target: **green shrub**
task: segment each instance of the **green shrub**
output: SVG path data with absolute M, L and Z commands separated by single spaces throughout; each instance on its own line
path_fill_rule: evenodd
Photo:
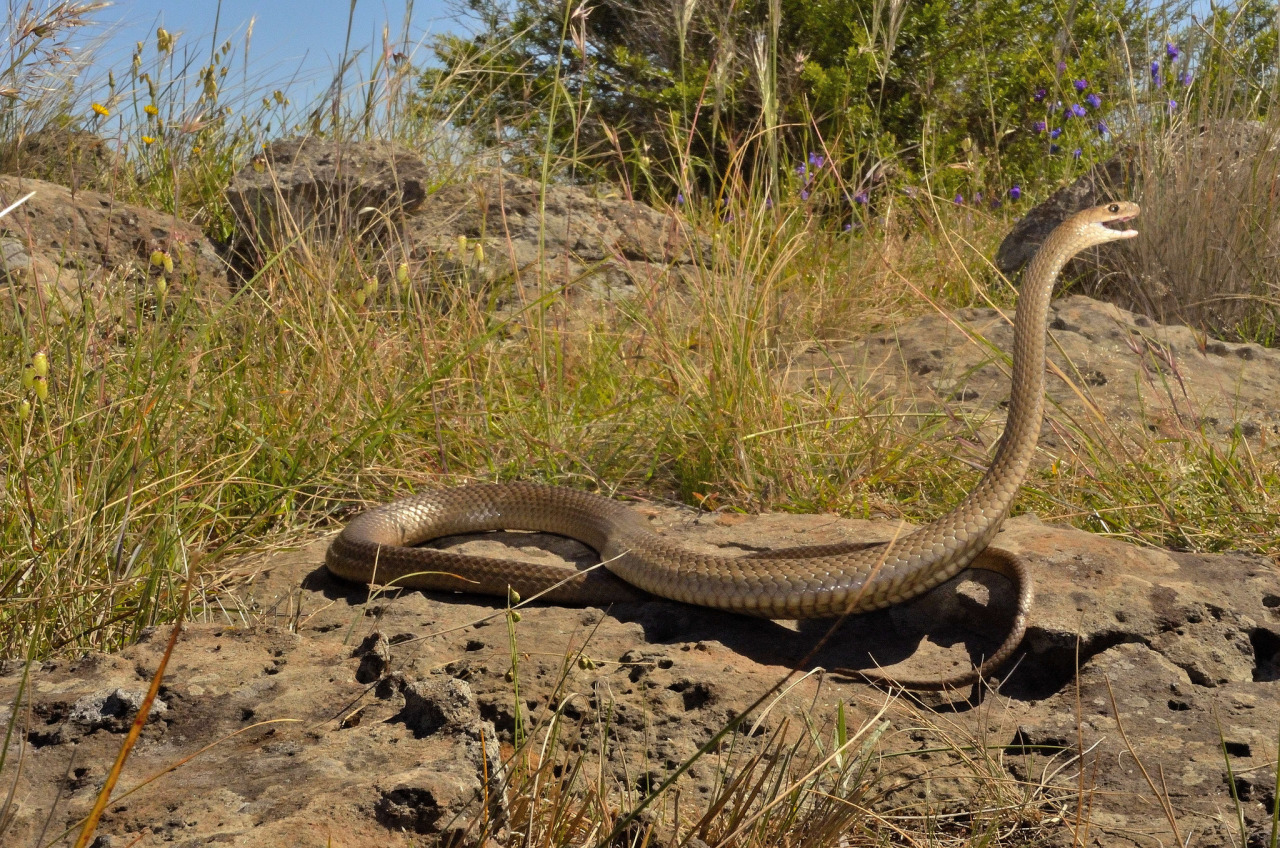
M 1098 128 L 1111 104 L 1128 96 L 1128 69 L 1115 57 L 1147 48 L 1125 42 L 1150 30 L 1145 11 L 1122 0 L 1078 5 L 1064 20 L 1061 5 L 1044 0 L 906 4 L 887 0 L 849 2 L 784 0 L 690 2 L 657 8 L 616 0 L 599 3 L 584 18 L 556 0 L 517 0 L 509 14 L 493 0 L 471 0 L 484 28 L 473 38 L 448 37 L 435 44 L 443 69 L 426 72 L 420 85 L 435 93 L 434 108 L 485 142 L 533 152 L 549 141 L 556 155 L 572 155 L 577 166 L 596 167 L 630 184 L 653 185 L 667 198 L 690 183 L 690 172 L 710 193 L 721 190 L 714 177 L 761 131 L 777 123 L 786 159 L 800 161 L 813 150 L 850 165 L 842 177 L 855 191 L 866 187 L 867 167 L 877 162 L 876 181 L 891 173 L 930 181 L 945 196 L 1060 176 L 1075 164 L 1046 156 L 1051 143 L 1036 123 L 1077 105 L 1069 141 L 1057 144 L 1066 153 L 1106 137 Z M 779 103 L 776 122 L 768 121 L 769 102 Z M 1087 90 L 1076 91 L 1075 80 L 1088 80 Z

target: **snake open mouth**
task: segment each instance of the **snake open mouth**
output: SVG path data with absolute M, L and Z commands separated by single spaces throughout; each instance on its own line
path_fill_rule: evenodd
M 1131 238 L 1138 235 L 1138 231 L 1122 226 L 1135 219 L 1137 215 L 1131 215 L 1100 222 L 1103 227 L 1116 233 L 1126 238 Z

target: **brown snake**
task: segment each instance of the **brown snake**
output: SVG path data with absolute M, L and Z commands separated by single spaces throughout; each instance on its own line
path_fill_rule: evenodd
M 1047 317 L 1054 283 L 1068 259 L 1087 247 L 1138 235 L 1136 231 L 1106 226 L 1134 218 L 1140 210 L 1137 204 L 1120 202 L 1077 212 L 1052 231 L 1026 270 L 1015 318 L 1011 392 L 1006 426 L 986 474 L 955 509 L 933 522 L 887 543 L 816 545 L 730 558 L 690 551 L 652 532 L 637 513 L 618 501 L 566 488 L 523 483 L 475 485 L 429 492 L 366 511 L 352 520 L 327 549 L 326 566 L 333 575 L 353 581 L 507 596 L 508 590 L 558 603 L 599 605 L 644 599 L 644 592 L 683 602 L 766 617 L 790 619 L 830 616 L 881 609 L 921 595 L 969 567 L 996 571 L 1019 586 L 1018 609 L 1009 635 L 997 651 L 977 668 L 944 680 L 902 680 L 867 671 L 840 672 L 907 688 L 936 689 L 968 685 L 986 676 L 1012 654 L 1022 638 L 1034 591 L 1021 559 L 990 544 L 1007 514 L 1035 453 L 1043 416 Z M 597 550 L 606 568 L 580 572 L 568 567 L 521 563 L 410 546 L 443 536 L 501 529 L 546 531 L 576 539 Z

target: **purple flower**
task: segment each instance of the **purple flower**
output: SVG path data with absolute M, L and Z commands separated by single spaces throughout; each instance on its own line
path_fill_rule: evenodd
M 1067 67 L 1065 61 L 1059 61 L 1056 66 L 1058 74 L 1061 74 L 1065 72 Z
M 1160 75 L 1160 66 L 1158 60 L 1152 60 L 1150 67 L 1150 71 L 1153 82 L 1159 85 Z
M 685 202 L 685 198 L 682 192 L 679 192 L 676 197 L 675 201 L 677 205 L 683 205 Z
M 953 203 L 957 205 L 964 205 L 964 199 L 962 193 L 957 193 L 954 199 L 953 198 Z
M 993 198 L 990 205 L 993 210 L 1001 209 L 1002 205 L 1002 201 Z
M 1171 61 L 1178 59 L 1180 52 L 1178 47 L 1172 43 L 1166 43 L 1166 54 Z
M 1055 140 L 1059 138 L 1063 130 L 1059 128 L 1055 128 L 1050 131 L 1050 138 Z
M 856 203 L 864 205 L 869 204 L 869 194 L 865 189 L 857 193 L 853 198 Z
M 1078 161 L 1082 154 L 1082 148 L 1075 148 L 1072 153 L 1073 159 Z
M 1073 82 L 1075 89 L 1079 92 L 1085 91 L 1088 86 L 1088 83 L 1086 79 L 1078 79 Z
M 766 197 L 764 205 L 766 209 L 772 209 L 772 197 Z
M 1085 99 L 1091 108 L 1097 109 L 1101 107 L 1102 101 L 1101 97 L 1095 93 L 1090 93 Z
M 1097 123 L 1096 128 L 1098 133 L 1105 136 L 1109 134 L 1109 127 L 1104 119 Z
M 1172 113 L 1178 107 L 1178 103 L 1175 99 L 1170 99 L 1167 104 L 1169 113 Z
M 807 172 L 807 167 L 805 164 L 801 164 L 795 167 L 795 171 L 796 175 L 802 177 L 806 176 Z
M 975 204 L 982 204 L 983 196 L 981 192 L 976 192 L 973 199 Z
M 821 169 L 825 163 L 825 156 L 812 152 L 810 152 L 808 156 L 808 162 L 816 169 Z
M 1060 149 L 1059 145 L 1055 144 L 1051 144 L 1049 150 L 1050 155 L 1058 153 Z
M 1034 131 L 1038 134 L 1041 134 L 1045 132 L 1047 127 L 1046 122 L 1042 120 L 1035 122 L 1033 126 Z
M 1022 191 L 1019 184 L 1015 184 L 1010 188 L 1009 193 L 1011 200 L 1016 201 L 1020 199 Z
M 809 199 L 810 195 L 809 191 L 806 189 L 802 189 L 800 193 L 800 197 L 802 201 L 806 201 Z
M 1044 88 L 1038 88 L 1035 93 L 1033 97 L 1035 102 L 1042 102 L 1048 94 Z
M 1192 73 L 1188 70 L 1181 74 L 1178 81 L 1181 85 L 1189 87 L 1192 83 L 1194 78 Z
M 1086 111 L 1083 107 L 1078 104 L 1073 104 L 1070 108 L 1070 115 L 1076 117 L 1085 117 Z

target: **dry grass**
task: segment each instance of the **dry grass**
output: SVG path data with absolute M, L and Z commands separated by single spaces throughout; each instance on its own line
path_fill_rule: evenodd
M 1183 323 L 1220 338 L 1254 340 L 1270 345 L 1275 343 L 1280 294 L 1280 124 L 1229 119 L 1176 124 L 1144 150 L 1142 182 L 1143 227 L 1131 253 L 1124 254 L 1122 272 L 1102 282 L 1101 294 L 1114 302 L 1167 323 Z

